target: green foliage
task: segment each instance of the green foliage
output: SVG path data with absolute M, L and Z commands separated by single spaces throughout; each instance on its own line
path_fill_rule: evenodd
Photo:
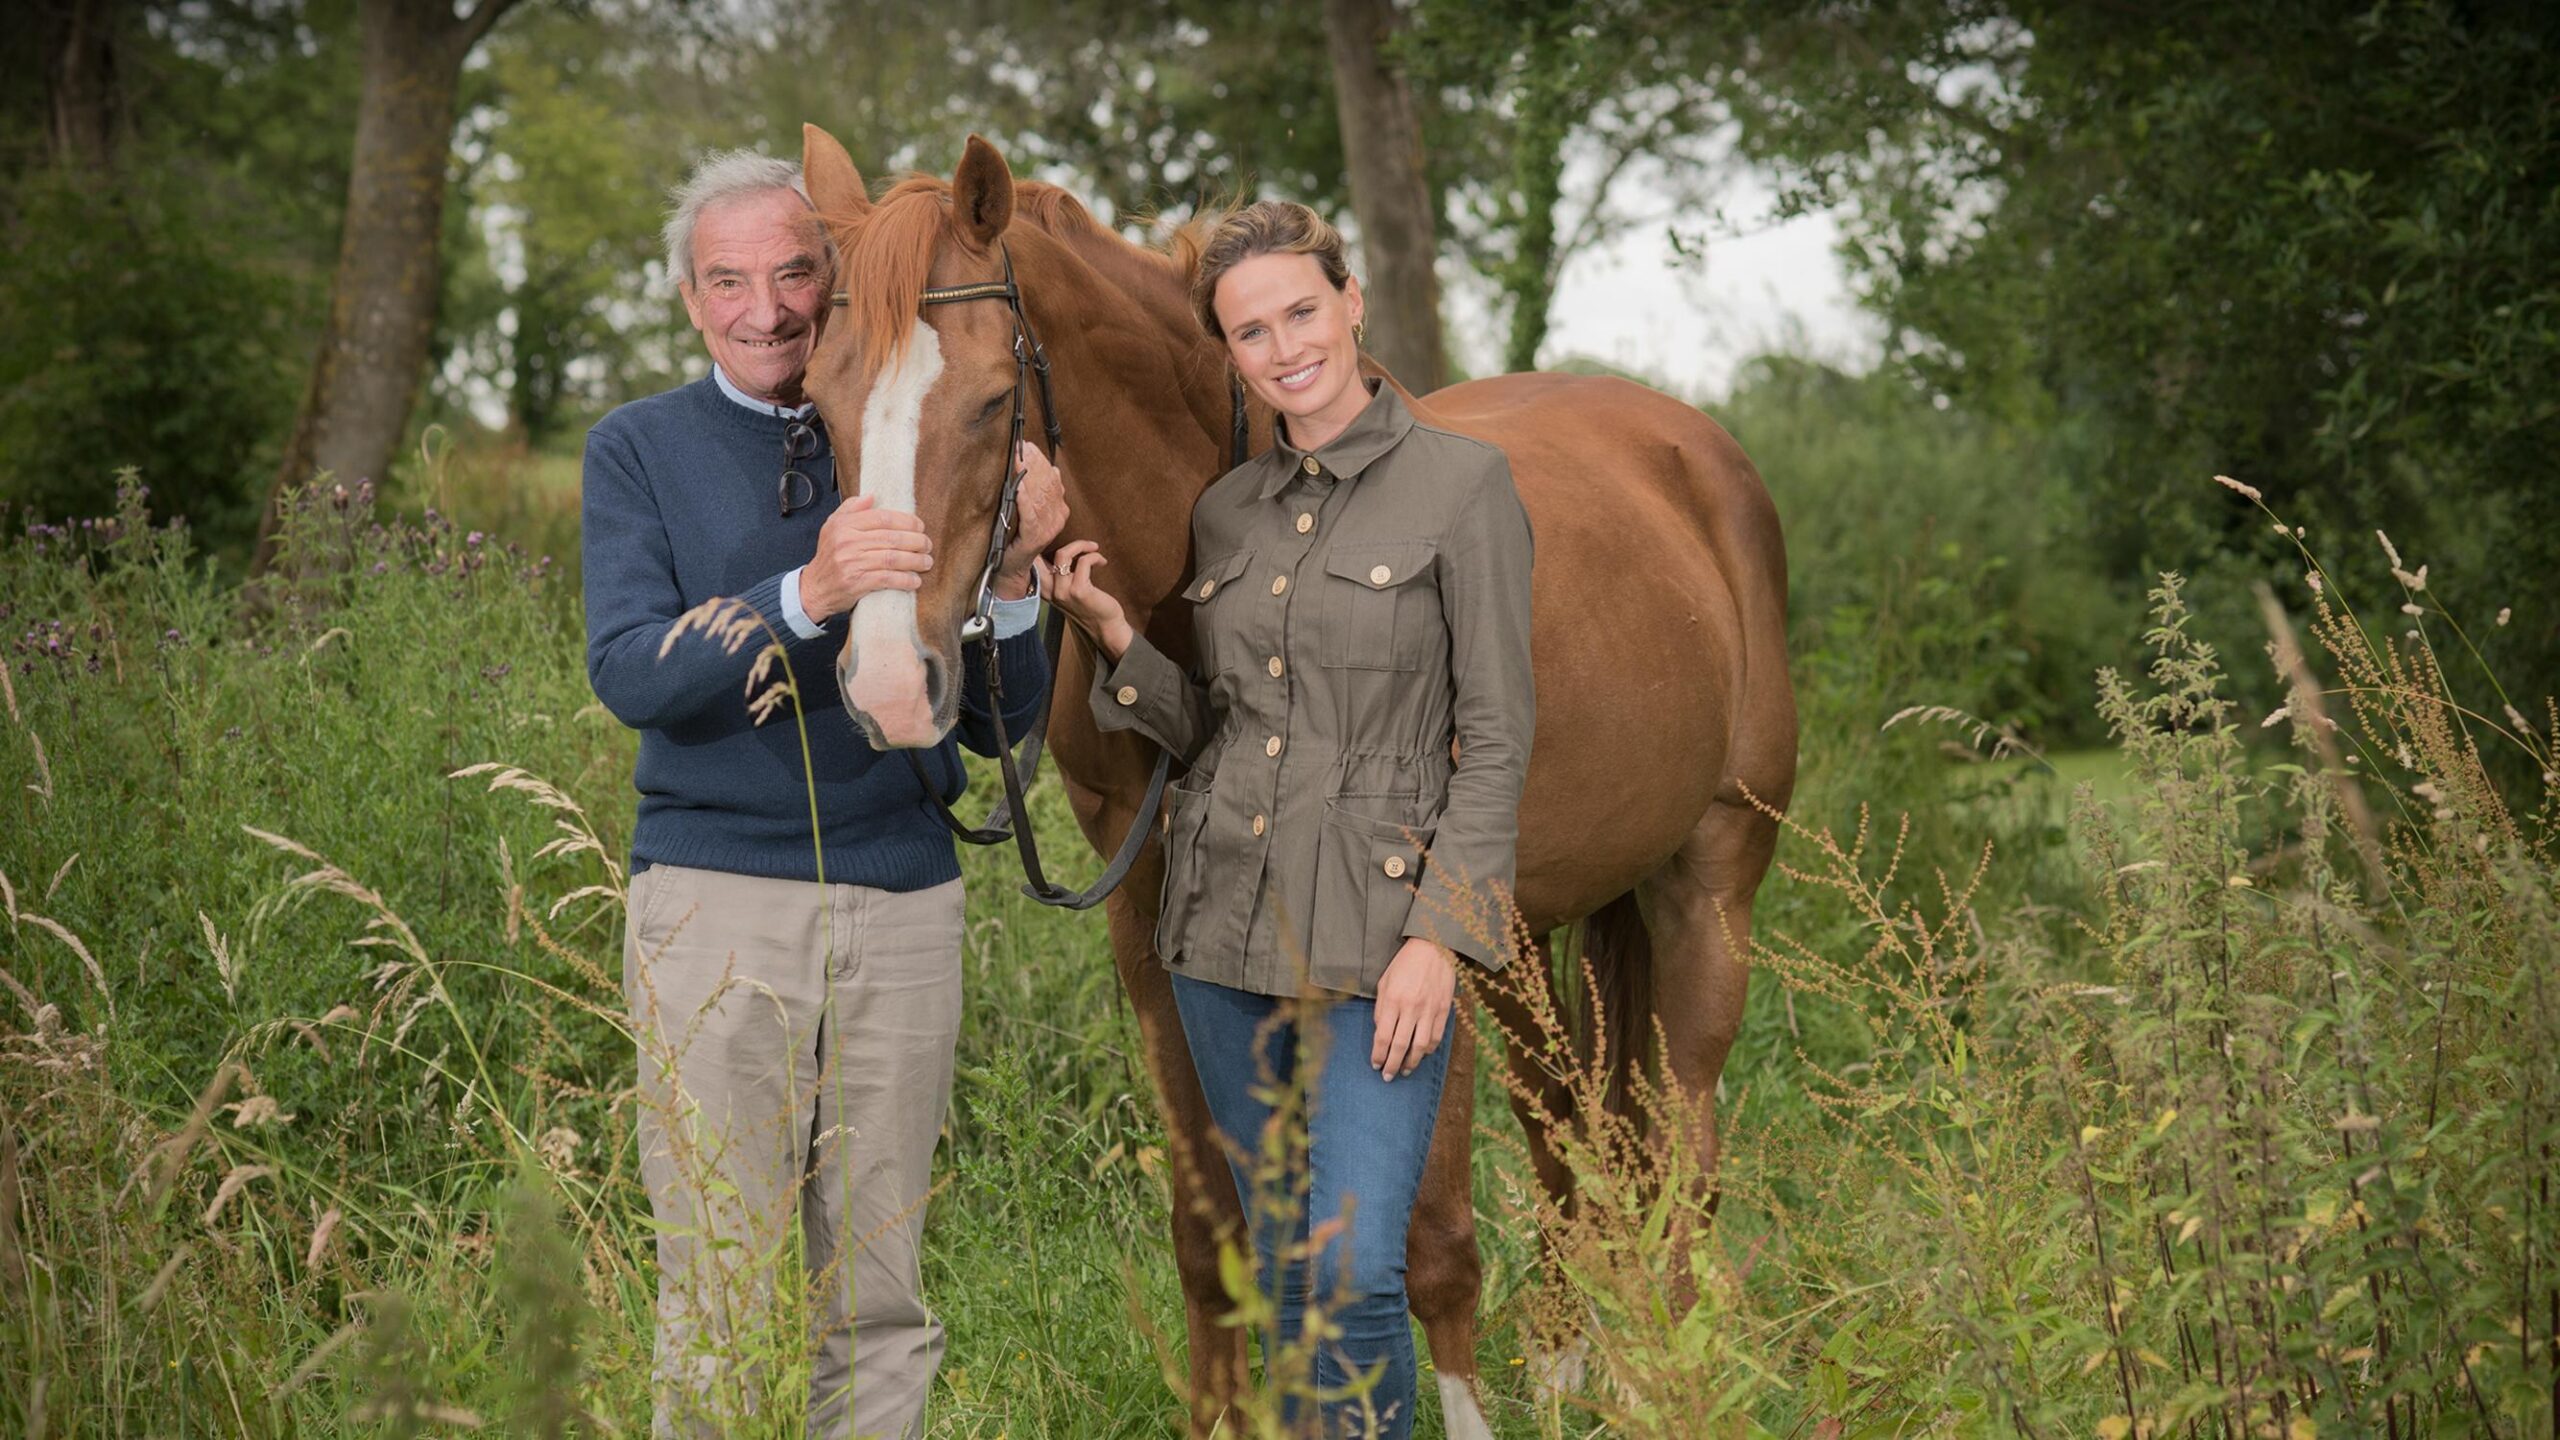
M 187 512 L 210 547 L 233 548 L 250 534 L 303 378 L 295 362 L 309 294 L 257 257 L 255 236 L 187 183 L 139 177 L 123 186 L 39 174 L 16 185 L 0 225 L 0 499 L 37 518 L 96 512 L 112 501 L 117 470 L 139 466 L 170 507 Z
M 49 95 L 44 56 L 0 54 L 13 97 L 37 103 L 0 110 L 0 498 L 33 520 L 102 512 L 113 504 L 118 469 L 140 467 L 166 513 L 186 514 L 203 549 L 229 560 L 244 552 L 311 364 L 345 187 L 354 68 L 344 52 L 348 9 L 336 0 L 288 7 L 220 0 L 218 4 L 101 6 L 92 14 L 114 37 L 114 154 L 107 170 L 75 173 L 44 150 L 40 108 Z
M 2508 746 L 2549 767 L 2553 728 L 2455 699 L 2426 646 L 2365 638 L 2332 582 L 2314 626 L 2336 684 L 2296 688 L 2292 754 L 2254 757 L 2180 591 L 2160 596 L 2146 673 L 2101 688 L 2128 799 L 2082 801 L 2074 874 L 2044 805 L 1985 797 L 1897 733 L 1873 744 L 1878 673 L 1810 657 L 1802 803 L 1759 909 L 1761 981 L 1727 1071 L 1719 1209 L 1644 1182 L 1698 1171 L 1605 1125 L 1568 1150 L 1592 1198 L 1572 1217 L 1539 1206 L 1491 1070 L 1480 1072 L 1488 1410 L 1501 1437 L 1691 1433 L 1709 1412 L 1738 1434 L 2065 1433 L 2316 1427 L 2533 1433 L 2549 1423 L 2547 1329 L 2506 1326 L 2551 1286 L 2554 1007 L 2538 963 L 2560 940 L 2551 797 L 2503 799 L 2478 756 Z M 129 495 L 114 518 L 15 537 L 0 554 L 9 629 L 0 1014 L 0 1428 L 84 1434 L 180 1423 L 256 1436 L 504 1424 L 523 1434 L 625 1426 L 644 1408 L 654 1274 L 629 1148 L 630 1047 L 616 979 L 630 743 L 586 696 L 574 619 L 543 568 L 447 520 L 375 523 L 364 494 L 312 497 L 289 533 L 328 560 L 252 612 Z M 1175 1425 L 1164 1138 L 1099 926 L 1021 898 L 1001 854 L 974 853 L 961 1075 L 925 1265 L 953 1346 L 935 1408 L 936 1434 L 1152 1435 Z M 1877 613 L 1865 643 L 1899 667 L 1981 665 L 1967 591 L 1922 589 Z M 1839 411 L 1938 436 L 1949 473 L 1988 473 L 2002 443 L 1935 410 L 1799 377 Z M 1909 797 L 1919 813 L 1895 844 L 1826 826 L 1865 793 Z M 1542 1350 L 1597 1316 L 1589 1387 L 1548 1391 Z M 786 1306 L 771 1334 L 765 1414 L 788 1426 L 799 1320 Z M 1061 855 L 1076 853 L 1064 793 L 1045 782 L 1033 818 Z M 1953 483 L 1932 504 L 1978 534 L 2029 522 L 1963 509 Z M 1809 577 L 1829 615 L 1854 609 L 1857 583 Z
M 1849 6 L 1755 8 L 1751 58 L 1732 98 L 1751 150 L 1788 168 L 1798 204 L 1849 204 L 1850 258 L 1906 365 L 1933 387 L 2032 424 L 2071 415 L 2095 442 L 2077 470 L 2110 569 L 2146 572 L 2218 551 L 2269 559 L 2234 515 L 2157 476 L 2218 470 L 2288 496 L 2316 534 L 2360 533 L 2390 521 L 2483 611 L 2523 601 L 2560 562 L 2560 515 L 2549 470 L 2560 394 L 2560 119 L 2549 103 L 2560 13 L 2540 4 L 2388 3 L 2351 11 L 2324 4 L 2104 6 L 1880 1 Z M 2539 691 L 2560 671 L 2560 630 L 2544 615 L 2490 647 L 2501 668 Z M 2379 584 L 2382 568 L 2357 556 L 2357 574 Z
M 1971 711 L 2049 748 L 2099 739 L 2093 719 L 2073 700 L 2100 666 L 2118 657 L 2116 637 L 2130 628 L 2136 607 L 2099 565 L 2087 513 L 2063 477 L 2073 456 L 2074 433 L 2012 424 L 1945 404 L 1890 371 L 1854 376 L 1806 362 L 1770 356 L 1748 365 L 1730 398 L 1712 411 L 1752 456 L 1777 502 L 1789 549 L 1791 647 L 1802 664 L 1825 672 L 1814 692 L 1873 708 L 1869 729 L 1906 705 L 1939 704 Z M 1839 733 L 1836 727 L 1808 724 L 1809 733 Z
M 1722 29 L 1689 6 L 1630 0 L 1597 4 L 1539 0 L 1432 0 L 1419 6 L 1404 46 L 1429 117 L 1430 171 L 1448 200 L 1451 236 L 1494 287 L 1508 322 L 1501 358 L 1504 371 L 1537 370 L 1561 273 L 1571 258 L 1634 226 L 1703 206 L 1724 176 L 1713 133 L 1726 117 L 1713 87 Z M 1595 178 L 1568 191 L 1569 162 L 1584 162 Z

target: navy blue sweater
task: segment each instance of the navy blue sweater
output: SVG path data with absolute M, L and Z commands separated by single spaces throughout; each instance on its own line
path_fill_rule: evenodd
M 590 682 L 609 711 L 642 734 L 635 779 L 640 796 L 630 869 L 666 863 L 768 877 L 816 879 L 809 782 L 812 771 L 826 880 L 903 891 L 931 887 L 959 876 L 953 844 L 905 757 L 873 750 L 849 718 L 833 673 L 849 617 L 835 616 L 822 639 L 797 640 L 783 619 L 781 577 L 811 559 L 822 523 L 838 502 L 827 458 L 801 465 L 819 479 L 817 503 L 781 517 L 777 497 L 786 421 L 739 406 L 708 378 L 613 410 L 588 435 L 583 474 L 583 564 Z M 771 641 L 760 629 L 732 656 L 713 640 L 691 631 L 661 660 L 660 642 L 679 615 L 709 598 L 744 600 L 782 638 L 808 714 L 809 768 L 788 705 L 753 725 L 744 684 L 756 654 Z M 1008 728 L 1017 735 L 1046 700 L 1046 660 L 1036 631 L 999 642 Z M 981 755 L 995 751 L 979 641 L 960 658 L 965 679 L 957 736 Z M 953 738 L 926 760 L 953 800 L 966 784 Z

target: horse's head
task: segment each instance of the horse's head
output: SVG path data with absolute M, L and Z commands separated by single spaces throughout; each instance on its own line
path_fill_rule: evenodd
M 1002 282 L 1005 264 L 998 243 L 1013 217 L 1015 194 L 1010 168 L 991 144 L 972 136 L 952 181 L 911 177 L 873 204 L 849 155 L 830 134 L 804 126 L 804 172 L 809 195 L 837 245 L 834 305 L 812 352 L 803 387 L 825 419 L 843 476 L 880 509 L 913 513 L 932 539 L 934 562 L 919 591 L 877 591 L 858 601 L 837 673 L 849 710 L 873 744 L 885 749 L 936 745 L 957 719 L 961 628 L 972 612 L 1006 475 L 1016 380 L 1014 312 L 1001 298 L 926 306 L 925 291 Z

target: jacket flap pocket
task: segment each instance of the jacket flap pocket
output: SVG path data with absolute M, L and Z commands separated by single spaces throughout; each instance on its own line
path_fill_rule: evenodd
M 1374 590 L 1384 590 L 1403 584 L 1428 571 L 1436 558 L 1436 545 L 1427 541 L 1368 543 L 1339 546 L 1329 552 L 1323 565 L 1328 574 Z
M 1339 800 L 1328 800 L 1324 812 L 1324 822 L 1329 825 L 1337 825 L 1366 839 L 1375 848 L 1400 850 L 1412 857 L 1432 839 L 1433 827 L 1407 825 L 1398 821 L 1359 813 L 1347 808 Z
M 1254 551 L 1248 549 L 1235 551 L 1199 565 L 1181 593 L 1182 597 L 1195 603 L 1208 600 L 1221 588 L 1241 575 L 1252 560 Z

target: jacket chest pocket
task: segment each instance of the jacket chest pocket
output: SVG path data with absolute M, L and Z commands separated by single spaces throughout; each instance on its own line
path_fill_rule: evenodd
M 1436 547 L 1427 540 L 1347 544 L 1335 547 L 1325 558 L 1326 586 L 1322 662 L 1327 666 L 1383 670 L 1412 670 L 1421 663 L 1429 629 L 1439 622 L 1436 576 Z
M 1234 598 L 1255 554 L 1252 550 L 1237 550 L 1200 565 L 1179 596 L 1192 607 L 1193 632 L 1204 677 L 1214 677 L 1229 668 L 1220 643 L 1220 631 L 1233 631 L 1238 623 L 1234 615 Z

